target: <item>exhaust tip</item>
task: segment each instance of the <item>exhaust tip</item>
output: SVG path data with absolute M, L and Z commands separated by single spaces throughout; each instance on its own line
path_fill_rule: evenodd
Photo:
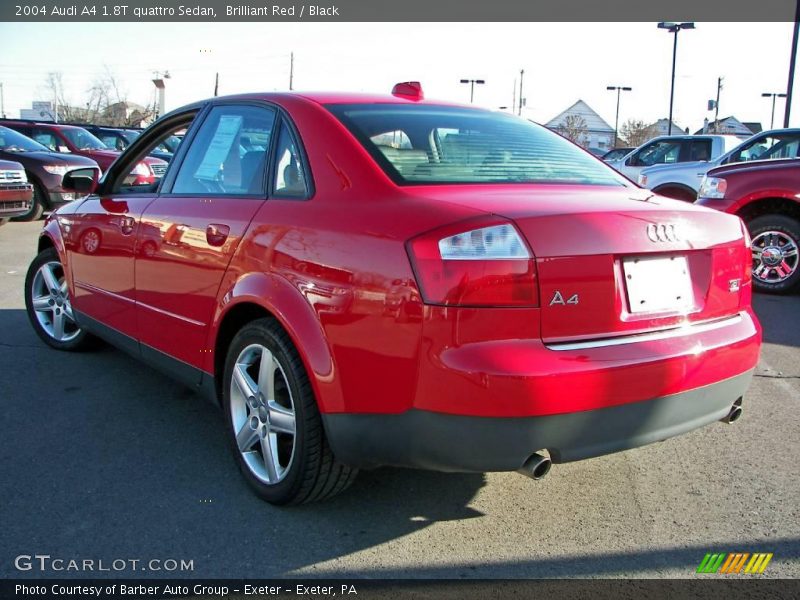
M 539 480 L 545 477 L 549 472 L 553 463 L 550 458 L 537 452 L 531 455 L 517 472 L 533 480 Z
M 733 423 L 742 417 L 743 413 L 742 404 L 742 398 L 739 398 L 733 405 L 730 411 L 726 417 L 722 419 L 722 422 L 729 423 Z
M 742 416 L 743 412 L 742 408 L 738 406 L 734 406 L 726 419 L 726 423 L 733 423 L 739 419 Z

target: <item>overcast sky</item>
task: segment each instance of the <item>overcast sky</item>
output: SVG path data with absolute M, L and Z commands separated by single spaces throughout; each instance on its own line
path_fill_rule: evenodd
M 43 82 L 49 71 L 62 71 L 68 98 L 77 106 L 85 103 L 86 90 L 106 66 L 119 77 L 131 100 L 145 105 L 154 99 L 153 70 L 169 70 L 166 99 L 167 110 L 212 95 L 215 71 L 220 73 L 220 94 L 288 89 L 290 50 L 295 54 L 295 89 L 388 92 L 396 81 L 421 80 L 427 97 L 469 102 L 469 88 L 457 82 L 462 78 L 486 79 L 486 85 L 475 88 L 475 104 L 491 108 L 511 105 L 514 84 L 524 68 L 524 94 L 528 100 L 525 116 L 544 123 L 581 98 L 614 127 L 616 94 L 606 90 L 607 85 L 629 85 L 634 91 L 622 94 L 620 124 L 630 117 L 651 122 L 668 115 L 673 36 L 652 23 L 468 23 L 434 24 L 412 23 L 196 23 L 18 24 L 0 23 L 0 80 L 4 85 L 6 114 L 14 117 L 33 100 L 48 100 Z M 791 45 L 792 23 L 697 23 L 697 29 L 679 33 L 674 119 L 681 127 L 701 128 L 704 117 L 714 118 L 706 109 L 707 100 L 716 96 L 717 76 L 724 77 L 719 117 L 733 115 L 743 121 L 758 121 L 769 127 L 771 104 L 761 92 L 785 92 Z M 800 125 L 800 91 L 792 107 L 792 126 Z M 776 107 L 776 126 L 782 123 L 784 106 L 781 98 Z

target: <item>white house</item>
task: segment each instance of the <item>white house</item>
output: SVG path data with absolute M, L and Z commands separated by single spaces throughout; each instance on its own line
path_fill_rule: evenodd
M 586 125 L 587 132 L 584 139 L 576 141 L 586 148 L 591 147 L 605 149 L 609 149 L 613 147 L 614 139 L 614 128 L 608 124 L 605 120 L 582 100 L 579 100 L 570 107 L 546 123 L 546 127 L 555 130 L 564 127 L 567 118 L 571 116 L 577 116 L 582 117 Z

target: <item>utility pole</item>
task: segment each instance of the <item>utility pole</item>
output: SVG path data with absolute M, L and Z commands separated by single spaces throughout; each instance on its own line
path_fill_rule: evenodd
M 519 103 L 518 114 L 520 117 L 523 105 L 523 88 L 524 68 L 520 72 L 519 95 Z
M 3 84 L 4 83 L 0 82 L 0 117 L 5 118 L 6 118 L 6 116 L 4 106 L 4 91 Z
M 215 80 L 214 93 L 214 97 L 217 97 L 218 95 L 219 74 L 218 71 L 217 73 L 216 71 Z
M 514 79 L 512 97 L 511 110 L 511 114 L 513 114 L 516 108 L 516 103 L 517 105 L 516 99 L 517 85 L 517 81 L 515 77 Z
M 798 35 L 800 32 L 800 0 L 797 0 L 794 24 L 793 39 L 791 52 L 790 63 L 787 86 L 784 119 L 784 128 L 788 128 L 790 116 L 795 69 L 796 59 L 798 44 Z
M 722 77 L 718 77 L 717 95 L 716 98 L 715 110 L 714 133 L 718 133 L 719 125 L 718 118 L 719 112 L 720 92 L 723 87 L 722 82 L 724 78 Z
M 294 56 L 292 51 L 290 54 L 290 63 L 289 84 L 289 90 L 292 91 L 293 89 L 293 74 Z

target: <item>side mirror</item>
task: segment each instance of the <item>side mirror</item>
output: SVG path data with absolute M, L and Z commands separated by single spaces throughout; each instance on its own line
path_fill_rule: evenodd
M 67 192 L 73 192 L 80 195 L 88 195 L 93 193 L 98 187 L 99 175 L 98 170 L 94 168 L 83 168 L 67 172 L 64 176 L 62 182 L 62 188 Z

